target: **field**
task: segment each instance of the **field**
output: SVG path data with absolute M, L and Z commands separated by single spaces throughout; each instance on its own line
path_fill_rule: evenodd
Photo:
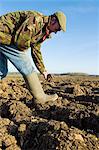
M 29 92 L 23 79 L 21 75 L 15 74 L 11 74 L 0 83 L 0 144 L 0 150 L 99 150 L 99 76 L 92 76 L 81 74 L 83 75 L 77 74 L 68 74 L 54 75 L 50 82 L 44 80 L 42 76 L 39 76 L 42 85 L 44 90 L 48 94 L 57 93 L 59 97 L 55 102 L 50 102 L 43 105 L 37 105 L 33 103 L 33 97 Z

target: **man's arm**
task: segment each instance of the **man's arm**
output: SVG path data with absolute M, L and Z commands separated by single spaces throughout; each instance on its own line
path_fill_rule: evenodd
M 41 44 L 35 44 L 31 46 L 31 54 L 34 62 L 37 68 L 42 75 L 46 70 L 45 69 L 45 67 L 43 61 L 42 55 L 40 50 L 41 46 Z

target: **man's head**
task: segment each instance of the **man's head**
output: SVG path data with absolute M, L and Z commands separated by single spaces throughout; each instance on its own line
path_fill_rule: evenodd
M 56 33 L 58 31 L 63 30 L 65 33 L 66 29 L 66 17 L 63 12 L 59 12 L 61 11 L 57 12 L 52 15 L 51 14 L 51 18 L 50 23 L 48 29 L 49 27 L 50 32 L 55 32 Z

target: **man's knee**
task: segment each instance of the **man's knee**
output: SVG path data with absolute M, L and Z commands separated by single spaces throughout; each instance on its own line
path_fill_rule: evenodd
M 33 71 L 34 73 L 34 68 L 31 64 L 30 66 L 22 67 L 19 71 L 23 76 L 27 76 L 27 75 L 32 73 Z

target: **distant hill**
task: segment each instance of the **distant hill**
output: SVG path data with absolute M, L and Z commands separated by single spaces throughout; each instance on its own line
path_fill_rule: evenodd
M 54 75 L 63 75 L 76 76 L 94 76 L 99 77 L 99 75 L 91 75 L 86 73 L 78 72 L 69 72 L 67 73 L 51 73 Z M 18 72 L 10 72 L 9 71 L 8 76 L 23 76 Z M 39 74 L 39 73 L 38 72 L 38 74 Z
M 64 75 L 77 76 L 89 76 L 89 74 L 85 73 L 75 72 L 71 73 L 73 72 L 69 73 L 71 72 L 67 73 L 63 73 L 60 75 Z

